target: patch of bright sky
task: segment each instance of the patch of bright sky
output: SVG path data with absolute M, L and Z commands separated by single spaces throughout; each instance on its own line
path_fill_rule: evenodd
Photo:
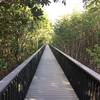
M 75 11 L 79 12 L 83 11 L 83 2 L 82 1 L 84 0 L 66 0 L 66 5 L 64 5 L 60 2 L 54 3 L 52 1 L 54 0 L 49 0 L 52 2 L 49 6 L 46 6 L 45 5 L 44 10 L 47 14 L 50 21 L 54 23 L 56 20 L 57 19 L 62 16 L 69 14 L 70 14 Z

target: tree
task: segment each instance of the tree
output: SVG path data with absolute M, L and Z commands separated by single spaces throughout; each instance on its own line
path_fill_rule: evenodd
M 38 36 L 39 40 L 38 38 L 39 42 L 38 40 L 39 48 L 42 44 L 43 46 L 44 39 L 46 42 L 46 36 L 48 36 L 48 33 L 50 29 L 48 21 L 42 14 L 40 15 L 36 15 L 35 17 L 35 11 L 32 12 L 32 8 L 31 8 L 19 0 L 13 1 L 15 2 L 10 2 L 11 1 L 9 0 L 9 2 L 2 2 L 0 4 L 0 73 L 1 75 L 1 71 L 6 70 L 4 71 L 8 71 L 12 69 L 18 65 L 29 56 L 38 49 L 36 47 L 37 40 L 36 42 Z M 41 8 L 40 5 L 36 4 L 33 4 L 34 7 L 38 7 L 37 8 L 42 10 L 42 6 Z M 40 13 L 39 12 L 36 8 L 36 13 Z M 40 35 L 41 29 L 43 32 L 41 34 L 43 35 Z M 45 36 L 44 34 L 45 31 Z
M 79 13 L 75 13 L 70 16 L 66 16 L 59 20 L 58 20 L 54 26 L 53 43 L 56 46 L 74 58 L 78 60 L 84 64 L 94 69 L 100 69 L 98 66 L 100 66 L 100 56 L 99 58 L 100 49 L 99 51 L 100 45 L 100 26 L 100 15 L 96 13 L 91 13 L 86 11 L 80 14 Z

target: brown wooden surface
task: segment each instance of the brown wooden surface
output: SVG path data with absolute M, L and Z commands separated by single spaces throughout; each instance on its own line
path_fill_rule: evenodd
M 80 100 L 77 97 L 77 96 L 71 86 L 69 82 L 65 76 L 61 68 L 53 54 L 50 49 L 49 46 L 46 46 L 46 48 L 43 54 L 39 64 L 38 67 L 38 68 L 34 77 L 30 86 L 27 94 L 25 100 Z

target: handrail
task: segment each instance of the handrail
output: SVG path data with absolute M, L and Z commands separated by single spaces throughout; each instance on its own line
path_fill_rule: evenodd
M 54 54 L 57 59 L 63 70 L 66 75 L 66 76 L 70 82 L 72 86 L 76 92 L 80 99 L 81 100 L 100 100 L 100 74 L 97 73 L 91 69 L 84 65 L 68 55 L 56 48 L 57 47 L 50 46 Z
M 37 68 L 37 66 L 39 62 L 41 56 L 44 50 L 45 46 L 43 46 L 38 50 L 31 56 L 27 59 L 15 69 L 0 81 L 0 100 L 24 100 L 24 97 L 26 93 L 28 88 L 33 76 L 34 76 L 34 74 Z

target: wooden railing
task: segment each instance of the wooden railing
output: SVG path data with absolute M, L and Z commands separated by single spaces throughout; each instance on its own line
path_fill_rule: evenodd
M 66 76 L 70 82 L 75 91 L 78 96 L 80 100 L 100 100 L 100 74 L 99 74 L 94 71 L 90 69 L 86 66 L 77 61 L 71 57 L 67 55 L 58 49 L 52 46 L 50 46 L 54 54 L 62 68 Z
M 39 50 L 26 60 L 14 70 L 4 78 L 0 81 L 0 100 L 24 100 L 25 94 L 26 94 L 32 79 L 37 68 L 37 66 L 41 57 L 42 54 L 44 50 L 45 46 L 42 46 Z

